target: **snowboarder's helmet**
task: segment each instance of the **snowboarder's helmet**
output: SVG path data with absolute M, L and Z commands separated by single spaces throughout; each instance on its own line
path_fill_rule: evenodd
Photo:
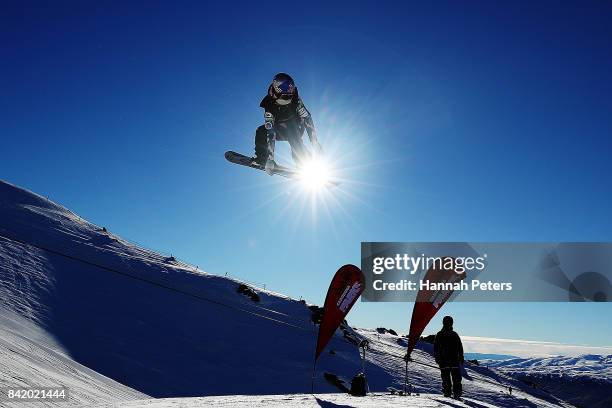
M 272 83 L 269 88 L 268 92 L 270 96 L 274 99 L 277 104 L 282 105 L 286 105 L 290 103 L 293 99 L 296 94 L 297 89 L 293 80 L 288 74 L 284 73 L 279 73 L 274 76 Z
M 443 319 L 443 326 L 446 327 L 452 327 L 453 323 L 453 318 L 450 316 L 445 316 Z

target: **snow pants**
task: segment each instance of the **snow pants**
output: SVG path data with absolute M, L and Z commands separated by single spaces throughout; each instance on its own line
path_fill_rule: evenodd
M 269 141 L 267 131 L 263 125 L 258 127 L 256 131 L 255 142 L 255 155 L 258 163 L 265 164 L 268 156 L 268 145 L 272 142 L 272 150 L 274 150 L 273 144 L 277 141 L 286 141 L 290 144 L 293 161 L 297 165 L 310 155 L 303 142 L 303 129 L 298 127 L 288 126 L 284 126 L 281 123 L 276 129 L 276 140 Z
M 440 367 L 442 380 L 443 392 L 445 396 L 450 397 L 451 395 L 451 387 L 452 389 L 452 395 L 456 398 L 461 397 L 462 393 L 461 375 L 461 371 L 459 367 Z

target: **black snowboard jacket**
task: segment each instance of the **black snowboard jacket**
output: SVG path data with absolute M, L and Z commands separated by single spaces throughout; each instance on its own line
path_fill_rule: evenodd
M 436 334 L 434 342 L 434 356 L 436 361 L 441 368 L 453 367 L 457 367 L 464 362 L 464 357 L 462 343 L 458 334 L 450 328 L 444 328 Z
M 274 126 L 280 141 L 289 137 L 301 136 L 305 129 L 311 142 L 315 136 L 315 129 L 312 117 L 297 93 L 290 103 L 286 105 L 278 105 L 270 95 L 266 95 L 261 101 L 260 106 L 268 113 L 272 114 L 274 121 Z

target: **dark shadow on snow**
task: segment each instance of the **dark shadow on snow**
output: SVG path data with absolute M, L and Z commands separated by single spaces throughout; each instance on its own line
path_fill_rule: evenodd
M 462 406 L 447 400 L 444 400 L 433 398 L 432 399 L 447 406 L 455 408 L 463 408 Z
M 349 405 L 342 405 L 333 403 L 328 401 L 322 400 L 319 398 L 315 397 L 316 401 L 319 405 L 320 407 L 325 408 L 353 408 L 353 406 Z
M 463 402 L 464 404 L 470 406 L 468 407 L 481 408 L 487 408 L 487 406 L 470 400 L 464 399 Z

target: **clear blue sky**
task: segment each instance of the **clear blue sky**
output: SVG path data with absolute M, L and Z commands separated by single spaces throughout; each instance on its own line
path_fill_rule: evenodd
M 230 273 L 272 289 L 322 304 L 330 277 L 342 263 L 360 263 L 360 241 L 553 241 L 612 240 L 610 154 L 612 146 L 612 54 L 610 50 L 612 6 L 604 2 L 561 4 L 557 2 L 454 2 L 418 5 L 371 2 L 324 3 L 202 2 L 12 2 L 4 2 L 0 20 L 0 178 L 43 194 L 124 237 L 160 251 L 170 252 L 213 273 Z M 348 180 L 339 191 L 314 204 L 289 182 L 226 163 L 222 154 L 229 149 L 250 153 L 254 131 L 263 117 L 258 105 L 273 75 L 281 70 L 292 74 L 319 130 L 321 141 Z M 611 305 L 607 304 L 447 304 L 461 334 L 609 346 Z M 360 304 L 350 314 L 353 324 L 407 330 L 412 306 L 406 303 Z M 438 329 L 440 315 L 425 332 Z

